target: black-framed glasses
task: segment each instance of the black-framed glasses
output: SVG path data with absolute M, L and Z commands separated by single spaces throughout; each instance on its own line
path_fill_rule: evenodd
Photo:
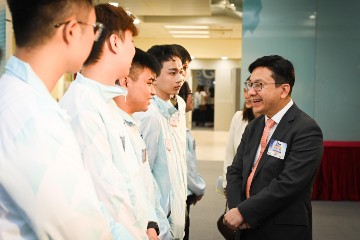
M 104 26 L 103 24 L 99 22 L 95 22 L 94 24 L 89 24 L 81 21 L 77 21 L 77 23 L 82 25 L 91 26 L 93 27 L 95 38 L 94 36 L 94 41 L 97 41 L 101 35 L 101 34 L 103 30 Z M 70 21 L 65 21 L 67 22 L 62 22 L 54 25 L 55 28 L 58 28 L 63 25 L 67 25 Z
M 270 83 L 254 82 L 244 82 L 245 90 L 248 91 L 249 91 L 250 88 L 252 88 L 256 91 L 260 91 L 262 90 L 264 85 L 271 84 L 273 84 L 277 85 L 279 83 Z

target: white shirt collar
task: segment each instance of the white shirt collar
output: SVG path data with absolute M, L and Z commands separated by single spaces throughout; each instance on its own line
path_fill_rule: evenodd
M 289 109 L 294 103 L 292 99 L 291 99 L 287 105 L 277 113 L 271 118 L 273 120 L 277 123 L 275 124 L 279 124 L 279 122 L 280 122 L 282 118 Z M 265 124 L 268 119 L 269 119 L 266 115 L 265 118 Z

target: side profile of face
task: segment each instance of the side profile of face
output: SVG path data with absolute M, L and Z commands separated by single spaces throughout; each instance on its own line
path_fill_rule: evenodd
M 252 102 L 253 106 L 253 111 L 257 113 L 266 115 L 269 117 L 273 116 L 284 107 L 284 103 L 283 99 L 288 96 L 289 84 L 283 84 L 279 86 L 275 85 L 275 80 L 272 76 L 272 71 L 265 67 L 258 67 L 253 70 L 250 78 L 250 82 L 255 83 L 255 82 L 262 83 L 262 88 L 259 92 L 251 88 L 248 90 L 248 94 Z
M 244 92 L 245 104 L 246 108 L 250 109 L 251 107 L 252 109 L 253 105 L 247 90 L 245 89 L 244 88 Z
M 95 35 L 93 25 L 96 21 L 95 10 L 92 8 L 88 15 L 88 19 L 83 20 L 84 24 L 76 23 L 76 27 L 75 25 L 73 29 L 78 28 L 80 38 L 72 38 L 68 40 L 74 41 L 70 50 L 72 54 L 71 55 L 71 59 L 68 63 L 67 72 L 76 72 L 80 70 L 83 64 L 89 55 L 95 40 Z
M 138 75 L 137 79 L 134 80 L 127 76 L 127 84 L 128 94 L 126 98 L 126 104 L 128 105 L 132 112 L 136 112 L 147 111 L 151 100 L 156 93 L 153 83 L 156 77 L 155 73 L 148 68 L 144 68 L 142 72 Z
M 119 46 L 118 59 L 117 63 L 118 65 L 119 73 L 119 77 L 117 78 L 123 78 L 129 75 L 130 68 L 131 66 L 132 60 L 135 54 L 135 47 L 133 43 L 133 35 L 131 31 L 130 30 L 126 30 L 125 32 L 123 42 L 119 37 L 116 44 Z
M 178 94 L 181 87 L 183 81 L 182 68 L 182 63 L 179 57 L 173 57 L 173 59 L 168 60 L 170 61 L 163 62 L 163 66 L 160 74 L 156 79 L 154 83 L 155 89 L 156 87 L 157 96 L 166 101 L 169 100 L 171 95 L 176 95 Z

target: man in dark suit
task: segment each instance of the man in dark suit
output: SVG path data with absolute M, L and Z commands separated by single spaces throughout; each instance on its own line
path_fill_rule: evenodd
M 277 55 L 260 57 L 248 67 L 252 77 L 244 84 L 253 103 L 253 111 L 264 115 L 253 120 L 246 128 L 232 165 L 228 167 L 227 178 L 227 189 L 229 210 L 224 217 L 224 222 L 232 229 L 237 229 L 237 239 L 246 240 L 312 240 L 312 219 L 311 198 L 312 186 L 316 172 L 322 158 L 323 146 L 323 140 L 322 131 L 314 120 L 298 108 L 291 98 L 291 92 L 295 81 L 294 68 L 291 62 Z

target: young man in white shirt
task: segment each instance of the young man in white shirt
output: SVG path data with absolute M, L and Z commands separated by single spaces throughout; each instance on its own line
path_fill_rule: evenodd
M 135 173 L 131 172 L 131 159 L 127 156 L 128 149 L 131 144 L 126 137 L 124 125 L 120 124 L 123 120 L 113 99 L 115 96 L 126 95 L 126 91 L 114 85 L 116 80 L 128 76 L 135 50 L 132 40 L 137 33 L 137 29 L 133 23 L 133 19 L 120 7 L 115 7 L 109 4 L 100 4 L 95 7 L 96 16 L 104 25 L 104 31 L 98 42 L 94 46 L 80 73 L 77 74 L 76 80 L 72 83 L 61 101 L 61 105 L 70 113 L 71 123 L 80 144 L 85 163 L 89 169 L 100 200 L 104 205 L 104 209 L 109 219 L 113 233 L 114 239 L 148 239 L 146 232 L 148 220 L 146 212 L 146 202 L 143 196 L 142 187 L 139 179 L 134 178 Z
M 173 46 L 169 45 L 154 45 L 147 52 L 155 57 L 162 67 L 160 74 L 154 81 L 154 87 L 156 91 L 156 95 L 147 112 L 133 114 L 141 123 L 141 130 L 148 152 L 150 166 L 154 177 L 159 187 L 161 194 L 161 205 L 168 217 L 171 228 L 172 239 L 182 239 L 184 235 L 187 188 L 186 153 L 185 109 L 179 111 L 170 103 L 170 97 L 178 94 L 180 88 L 183 81 L 182 72 L 182 63 L 179 54 Z M 184 102 L 180 105 L 185 106 Z
M 31 1 L 8 0 L 16 42 L 16 51 L 7 63 L 5 73 L 0 80 L 0 235 L 0 239 L 111 239 L 110 230 L 98 204 L 99 204 L 91 179 L 84 167 L 80 149 L 73 132 L 67 121 L 67 117 L 50 94 L 60 77 L 66 72 L 78 71 L 89 54 L 94 41 L 100 34 L 101 23 L 97 23 L 92 2 L 88 0 L 53 0 Z
M 148 200 L 150 204 L 149 209 L 152 213 L 151 216 L 152 218 L 148 225 L 148 233 L 149 239 L 163 239 L 161 240 L 171 239 L 170 228 L 167 218 L 160 204 L 160 192 L 151 171 L 148 159 L 148 156 L 145 143 L 141 136 L 139 123 L 131 116 L 136 112 L 143 112 L 148 110 L 148 106 L 156 93 L 153 86 L 156 76 L 160 74 L 160 65 L 153 56 L 145 52 L 140 49 L 136 48 L 136 52 L 132 62 L 130 73 L 126 78 L 120 79 L 118 84 L 128 91 L 127 97 L 121 96 L 114 98 L 124 119 L 124 123 L 126 127 L 132 143 L 134 154 L 132 159 L 138 169 L 140 167 L 140 177 L 143 181 L 145 196 Z M 156 235 L 155 229 L 158 233 Z

